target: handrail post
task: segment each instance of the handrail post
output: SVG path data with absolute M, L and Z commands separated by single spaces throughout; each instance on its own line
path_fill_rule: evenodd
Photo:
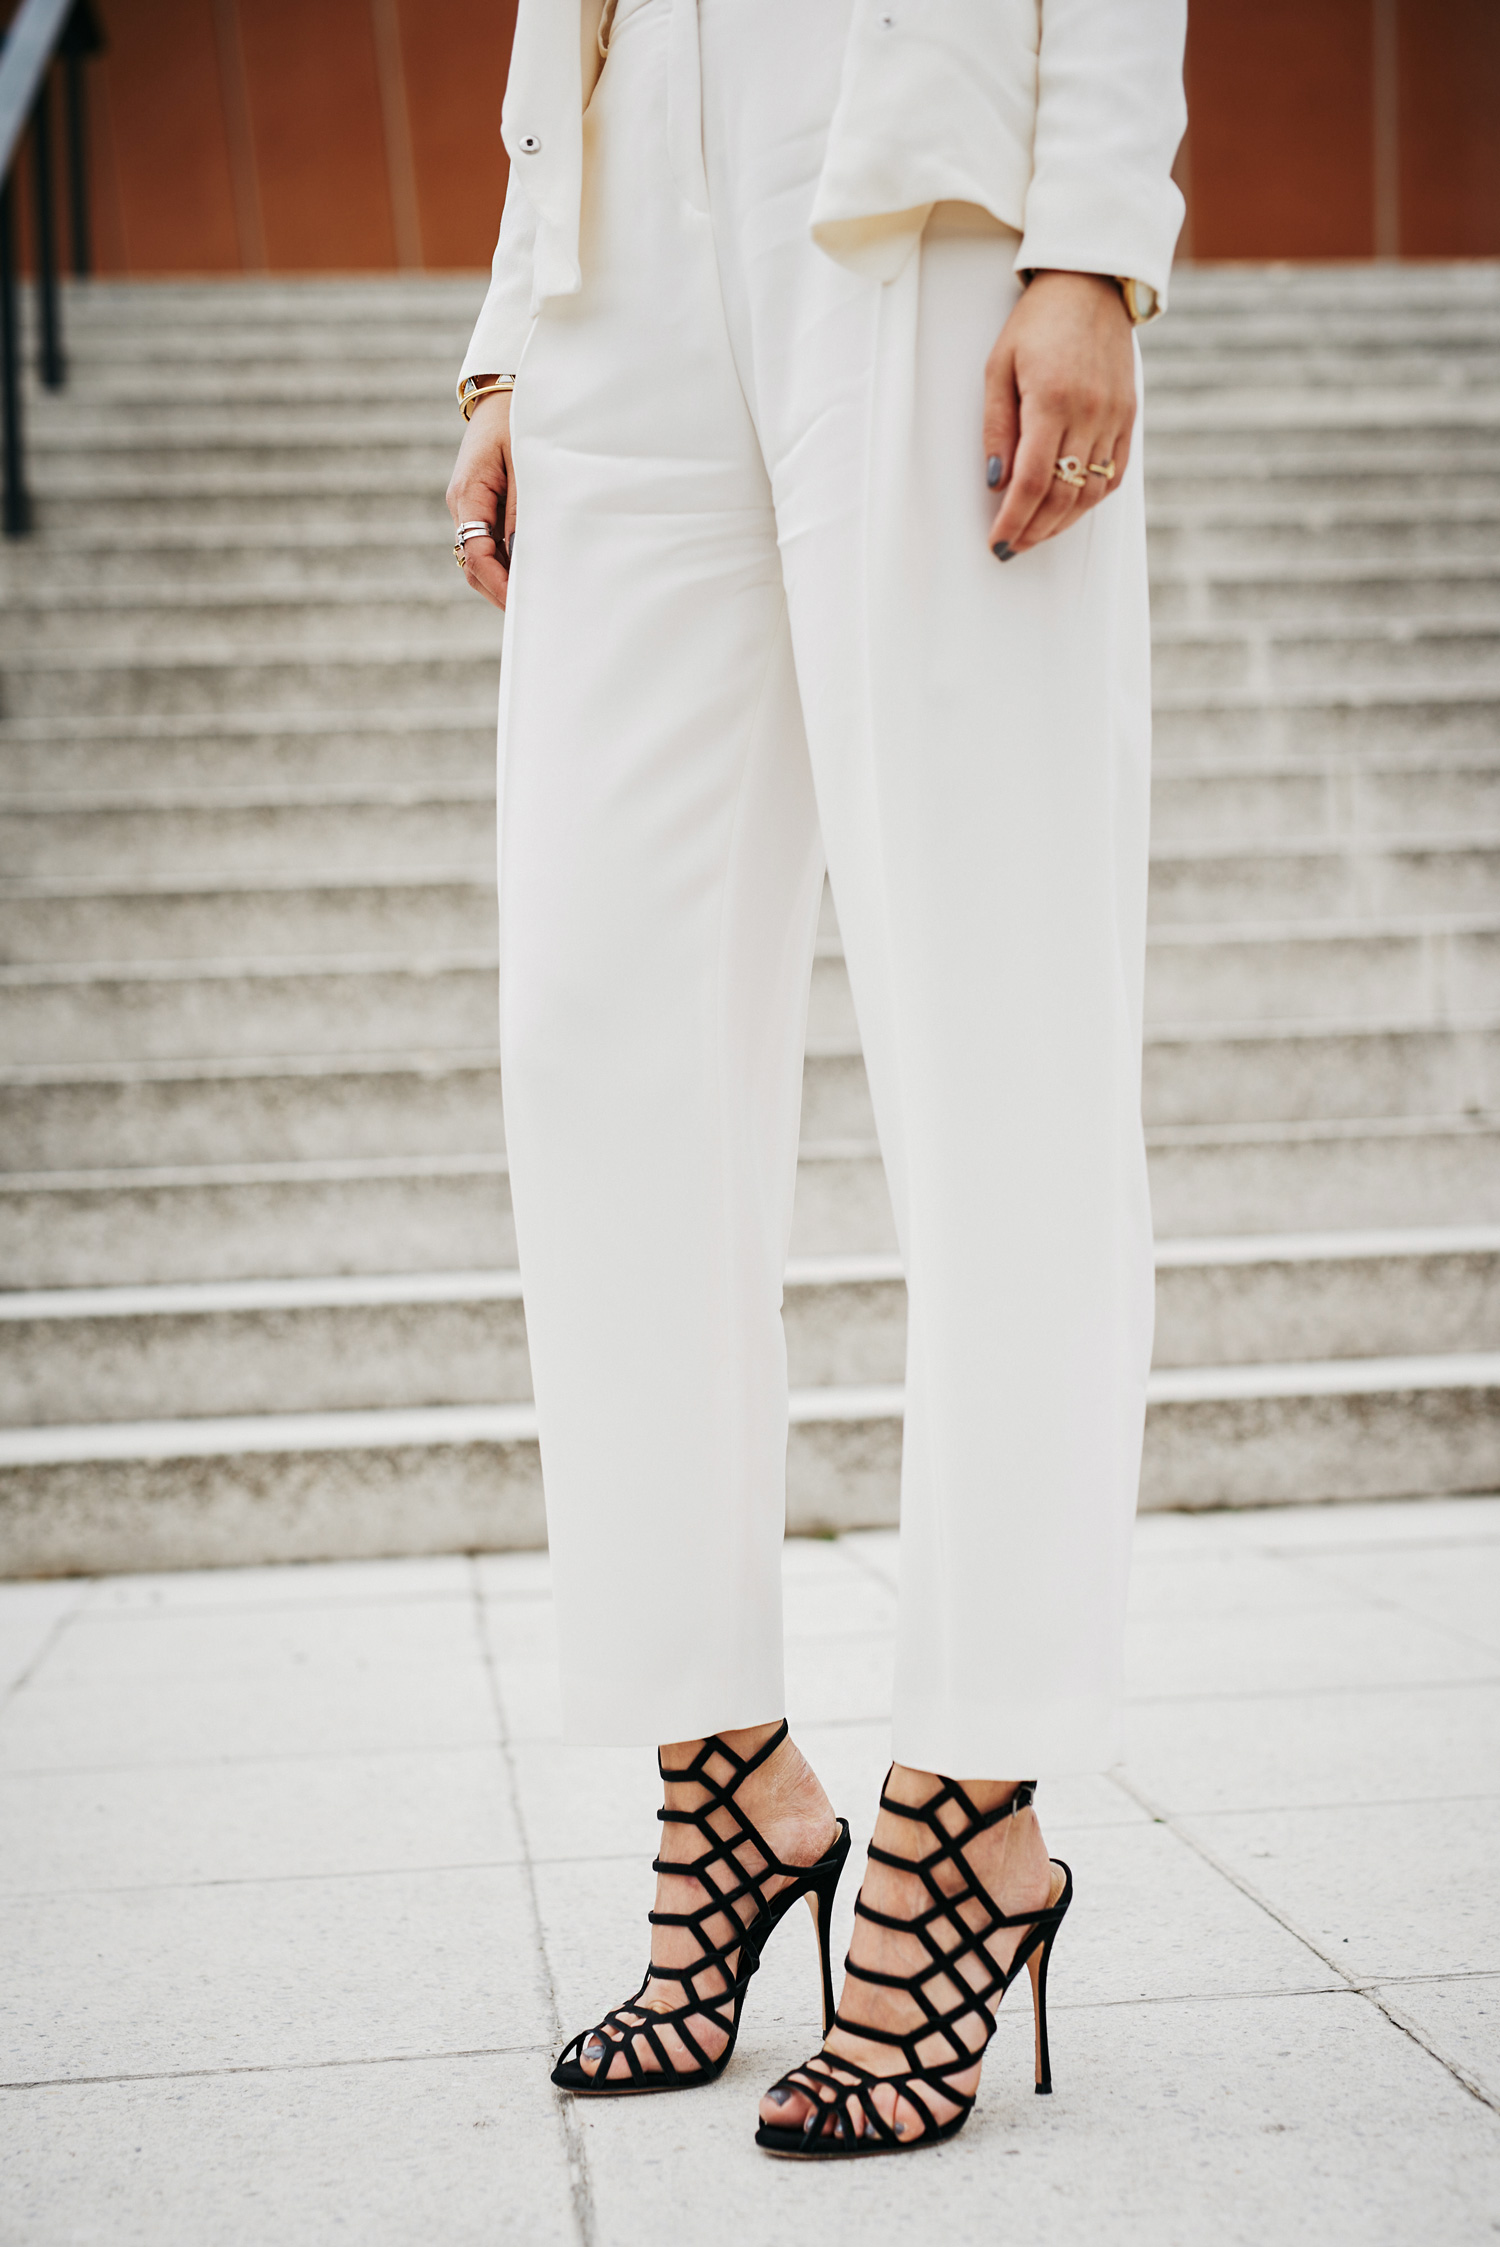
M 88 278 L 92 270 L 90 218 L 88 196 L 87 103 L 85 71 L 86 49 L 76 35 L 64 40 L 63 51 L 72 271 L 76 279 Z
M 0 447 L 3 451 L 3 533 L 9 537 L 24 536 L 31 528 L 31 507 L 25 486 L 22 450 L 19 335 L 12 183 L 8 176 L 0 186 L 0 423 Z
M 60 328 L 51 119 L 51 73 L 41 79 L 32 122 L 33 173 L 35 212 L 36 283 L 38 318 L 38 376 L 43 387 L 52 390 L 63 387 L 67 375 Z
M 22 0 L 10 10 L 0 47 L 0 531 L 13 538 L 31 530 L 33 513 L 25 482 L 22 440 L 21 345 L 15 230 L 14 166 L 28 127 L 31 133 L 35 199 L 39 375 L 44 388 L 59 389 L 66 377 L 60 318 L 58 231 L 52 139 L 52 65 L 60 50 L 65 56 L 72 255 L 76 272 L 86 274 L 90 260 L 82 62 L 103 49 L 104 36 L 90 0 Z

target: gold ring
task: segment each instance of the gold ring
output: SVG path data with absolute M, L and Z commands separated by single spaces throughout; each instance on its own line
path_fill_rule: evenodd
M 466 560 L 463 542 L 459 540 L 455 540 L 452 551 L 456 564 L 462 572 L 466 565 Z
M 1064 456 L 1056 461 L 1054 469 L 1054 478 L 1074 487 L 1084 487 L 1086 480 L 1079 459 L 1075 456 Z
M 1106 462 L 1089 464 L 1088 473 L 1102 477 L 1107 482 L 1114 478 L 1116 471 L 1116 464 L 1112 459 Z

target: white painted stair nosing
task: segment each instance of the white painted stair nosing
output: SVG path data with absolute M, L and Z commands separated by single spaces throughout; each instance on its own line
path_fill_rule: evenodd
M 222 1457 L 256 1454 L 401 1450 L 444 1446 L 533 1444 L 538 1434 L 533 1405 L 450 1406 L 94 1424 L 0 1430 L 0 1470 L 59 1465 Z M 1176 1369 L 1150 1376 L 1147 1403 L 1162 1405 L 1500 1389 L 1500 1352 L 1440 1357 L 1329 1361 L 1303 1364 Z M 792 1427 L 896 1422 L 904 1417 L 904 1388 L 894 1385 L 794 1390 L 789 1401 Z
M 482 1443 L 511 1444 L 536 1442 L 536 1413 L 531 1404 L 452 1406 L 133 1422 L 0 1430 L 0 1470 L 43 1465 L 325 1451 L 376 1450 Z
M 1249 1266 L 1297 1262 L 1368 1260 L 1402 1257 L 1500 1253 L 1500 1225 L 1479 1225 L 1444 1228 L 1434 1227 L 1275 1235 L 1250 1235 L 1163 1240 L 1156 1243 L 1156 1264 L 1159 1269 L 1231 1265 Z
M 1456 1353 L 1443 1356 L 1330 1360 L 1299 1363 L 1170 1368 L 1151 1372 L 1147 1385 L 1148 1403 L 1169 1404 L 1348 1395 L 1379 1395 L 1463 1389 L 1500 1389 L 1500 1353 Z
M 0 1326 L 34 1321 L 183 1316 L 470 1302 L 509 1302 L 523 1299 L 519 1271 L 502 1268 L 365 1275 L 356 1274 L 0 1292 Z M 1188 1238 L 1157 1241 L 1155 1259 L 1157 1270 L 1379 1260 L 1500 1253 L 1500 1224 L 1354 1232 Z M 787 1289 L 893 1284 L 904 1281 L 903 1261 L 894 1253 L 850 1254 L 791 1259 L 786 1270 Z

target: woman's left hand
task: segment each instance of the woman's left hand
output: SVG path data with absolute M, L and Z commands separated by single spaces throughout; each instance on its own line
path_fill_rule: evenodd
M 1005 494 L 989 533 L 992 549 L 1005 561 L 1066 529 L 1118 487 L 1127 464 L 1136 409 L 1135 359 L 1131 323 L 1117 284 L 1101 276 L 1061 271 L 1038 272 L 1017 302 L 987 361 L 983 436 L 990 481 Z M 1083 481 L 1077 486 L 1057 477 L 1057 462 L 1076 458 Z M 1093 472 L 1113 464 L 1114 477 Z

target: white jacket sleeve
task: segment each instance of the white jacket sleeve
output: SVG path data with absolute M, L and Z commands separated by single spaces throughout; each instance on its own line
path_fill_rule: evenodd
M 515 374 L 532 321 L 534 252 L 537 227 L 536 217 L 518 176 L 518 166 L 512 165 L 490 284 L 459 373 L 459 386 L 473 374 Z
M 1187 120 L 1182 82 L 1187 0 L 1040 0 L 1037 111 L 1032 170 L 1017 269 L 1054 268 L 1125 276 L 1152 284 L 1163 301 L 1185 203 L 1169 174 Z

